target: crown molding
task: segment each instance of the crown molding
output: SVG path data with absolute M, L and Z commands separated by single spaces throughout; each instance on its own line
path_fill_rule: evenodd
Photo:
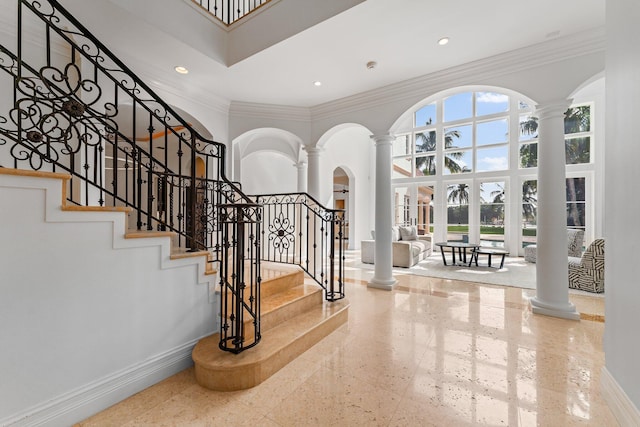
M 311 107 L 311 115 L 314 120 L 325 119 L 356 111 L 414 98 L 417 92 L 431 93 L 461 85 L 465 85 L 488 78 L 506 75 L 598 52 L 604 52 L 606 41 L 604 26 L 593 29 L 489 57 L 389 85 L 376 89 Z
M 311 122 L 311 112 L 309 108 L 305 107 L 300 107 L 280 105 L 266 104 L 236 101 L 232 101 L 230 106 L 229 113 L 230 116 L 248 117 L 275 120 L 283 120 L 305 122 Z

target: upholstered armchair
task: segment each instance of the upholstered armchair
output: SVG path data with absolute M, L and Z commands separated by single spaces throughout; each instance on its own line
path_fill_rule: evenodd
M 569 257 L 568 271 L 569 285 L 570 289 L 577 289 L 590 292 L 599 293 L 604 292 L 604 239 L 595 239 L 589 246 L 581 257 Z
M 582 247 L 584 240 L 584 231 L 577 229 L 567 229 L 567 237 L 568 257 L 580 257 L 582 252 Z M 524 248 L 524 259 L 528 262 L 535 263 L 537 258 L 536 252 L 538 247 L 535 245 L 531 245 Z

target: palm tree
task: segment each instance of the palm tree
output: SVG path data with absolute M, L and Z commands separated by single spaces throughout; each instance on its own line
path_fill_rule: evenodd
M 538 118 L 531 115 L 528 119 L 520 123 L 520 129 L 522 134 L 528 135 L 534 137 L 532 138 L 537 138 Z
M 523 217 L 526 221 L 530 221 L 534 219 L 536 215 L 537 207 L 537 181 L 533 180 L 528 180 L 523 183 L 522 201 Z
M 590 106 L 578 106 L 580 107 L 569 108 L 565 113 L 564 121 L 565 133 L 566 134 L 590 131 Z
M 570 138 L 565 141 L 566 151 L 566 158 L 567 164 L 575 164 L 590 163 L 590 141 L 589 137 L 579 137 L 577 138 Z
M 481 195 L 480 200 L 481 202 L 480 209 L 481 226 L 496 219 L 504 219 L 504 212 L 505 196 L 504 187 L 496 182 L 495 184 L 497 189 L 490 192 L 490 200 L 486 200 Z M 483 194 L 483 184 L 480 182 L 480 193 Z
M 498 189 L 491 192 L 490 195 L 492 198 L 492 203 L 497 204 L 504 204 L 505 202 L 505 191 L 503 186 L 497 183 L 496 182 L 496 187 L 497 185 Z
M 449 185 L 447 200 L 451 203 L 457 203 L 457 206 L 448 206 L 448 222 L 451 223 L 466 224 L 468 221 L 469 185 L 461 183 L 456 185 Z
M 580 106 L 567 109 L 564 114 L 564 129 L 566 134 L 590 131 L 590 106 Z M 585 146 L 585 138 L 577 138 L 571 141 L 567 144 L 566 155 L 568 164 L 584 163 L 589 161 L 589 152 Z M 533 167 L 537 166 L 537 147 L 530 144 L 523 144 L 520 149 L 521 165 L 524 167 Z M 534 138 L 538 138 L 538 118 L 532 116 L 520 123 L 520 129 L 522 134 L 529 135 Z
M 582 132 L 586 132 L 590 130 L 590 106 L 577 106 L 579 107 L 568 108 L 564 114 L 564 130 L 565 134 L 569 134 Z M 565 146 L 566 164 L 588 163 L 590 161 L 589 138 L 571 138 L 565 142 Z M 520 149 L 521 166 L 526 167 L 537 166 L 537 146 L 533 144 L 523 144 Z M 530 135 L 537 137 L 538 121 L 537 117 L 531 117 L 527 120 L 520 123 L 520 129 L 523 134 Z M 572 219 L 573 224 L 582 225 L 581 216 L 576 203 L 571 203 L 568 207 L 568 217 Z M 570 178 L 567 182 L 567 200 L 576 200 L 577 193 L 574 180 Z M 523 202 L 525 199 L 525 190 L 523 186 Z M 531 211 L 525 214 L 532 215 Z M 527 205 L 523 203 L 523 209 Z M 535 209 L 535 205 L 530 205 Z
M 417 152 L 435 152 L 436 148 L 437 140 L 435 131 L 429 131 L 416 134 L 418 140 L 416 144 L 417 148 Z M 424 176 L 431 175 L 435 175 L 436 171 L 435 156 L 430 156 L 420 157 L 416 158 L 416 168 L 422 172 Z M 461 165 L 455 161 L 462 159 L 464 152 L 450 152 L 445 157 L 445 168 L 452 173 L 459 173 L 465 171 Z M 456 130 L 452 130 L 445 133 L 444 149 L 458 148 L 454 145 L 454 138 L 460 138 L 460 131 Z M 431 119 L 425 124 L 427 125 L 431 124 Z
M 537 208 L 537 181 L 526 181 L 523 183 L 522 202 L 522 212 L 524 220 L 534 220 Z M 504 207 L 505 199 L 505 190 L 500 184 L 496 184 L 498 189 L 491 192 L 492 202 L 494 204 L 502 204 Z
M 469 203 L 469 198 L 468 185 L 462 183 L 455 185 L 450 185 L 448 189 L 449 190 L 448 201 L 452 203 L 457 203 L 461 205 Z

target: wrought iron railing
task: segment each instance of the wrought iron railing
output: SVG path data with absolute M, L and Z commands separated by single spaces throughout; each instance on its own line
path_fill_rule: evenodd
M 221 311 L 220 348 L 231 352 L 238 353 L 254 346 L 259 342 L 261 337 L 260 328 L 260 259 L 261 243 L 262 206 L 255 204 L 224 204 L 219 206 L 221 239 L 226 243 L 222 245 L 222 258 L 225 262 L 220 263 L 220 273 L 222 277 L 233 278 L 233 282 L 227 281 L 221 283 Z
M 17 0 L 16 39 L 0 45 L 0 91 L 9 96 L 0 100 L 0 166 L 69 173 L 71 178 L 67 192 L 69 203 L 90 206 L 126 206 L 134 209 L 128 220 L 128 228 L 140 230 L 159 230 L 176 232 L 176 245 L 191 251 L 210 251 L 208 259 L 217 264 L 221 296 L 220 349 L 237 353 L 258 343 L 260 339 L 260 269 L 263 207 L 242 193 L 238 185 L 225 177 L 225 145 L 206 138 L 159 97 L 55 0 Z M 330 284 L 327 299 L 335 299 L 334 285 L 325 280 L 325 285 Z M 314 262 L 307 270 L 316 270 L 323 262 Z M 322 272 L 322 278 L 334 273 Z
M 0 117 L 0 143 L 10 155 L 2 159 L 13 167 L 67 172 L 72 175 L 68 200 L 79 205 L 108 205 L 133 207 L 134 211 L 129 224 L 131 228 L 171 230 L 177 233 L 179 245 L 195 250 L 207 246 L 196 238 L 196 218 L 201 216 L 201 207 L 197 203 L 197 165 L 200 164 L 200 176 L 214 182 L 227 182 L 224 176 L 225 146 L 205 138 L 179 116 L 55 1 L 20 1 L 15 54 L 5 45 L 0 45 L 0 67 L 11 81 L 13 106 L 7 115 Z M 173 174 L 188 182 L 170 205 L 165 193 L 167 177 Z M 233 184 L 229 183 L 226 202 L 249 201 Z M 45 34 L 45 42 L 39 46 L 23 41 L 39 31 Z M 35 28 L 34 17 L 39 18 L 43 29 Z M 177 212 L 169 219 L 169 211 Z
M 252 196 L 263 208 L 262 248 L 261 255 L 262 260 L 300 265 L 325 291 L 325 299 L 332 301 L 344 298 L 344 226 L 345 222 L 343 210 L 326 208 L 305 192 L 304 193 L 278 194 Z
M 192 0 L 206 10 L 212 15 L 228 26 L 262 6 L 272 0 Z

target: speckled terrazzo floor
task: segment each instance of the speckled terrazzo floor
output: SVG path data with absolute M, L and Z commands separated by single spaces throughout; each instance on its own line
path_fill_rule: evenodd
M 366 284 L 372 272 L 348 267 L 346 287 L 350 303 L 349 322 L 320 342 L 263 383 L 249 390 L 234 392 L 213 392 L 196 385 L 192 368 L 188 369 L 115 405 L 80 424 L 86 426 L 343 426 L 618 426 L 600 394 L 600 374 L 603 364 L 604 298 L 584 295 L 569 295 L 582 315 L 582 321 L 572 321 L 531 314 L 526 298 L 536 295 L 533 290 L 397 274 L 398 284 L 392 292 L 367 288 Z

